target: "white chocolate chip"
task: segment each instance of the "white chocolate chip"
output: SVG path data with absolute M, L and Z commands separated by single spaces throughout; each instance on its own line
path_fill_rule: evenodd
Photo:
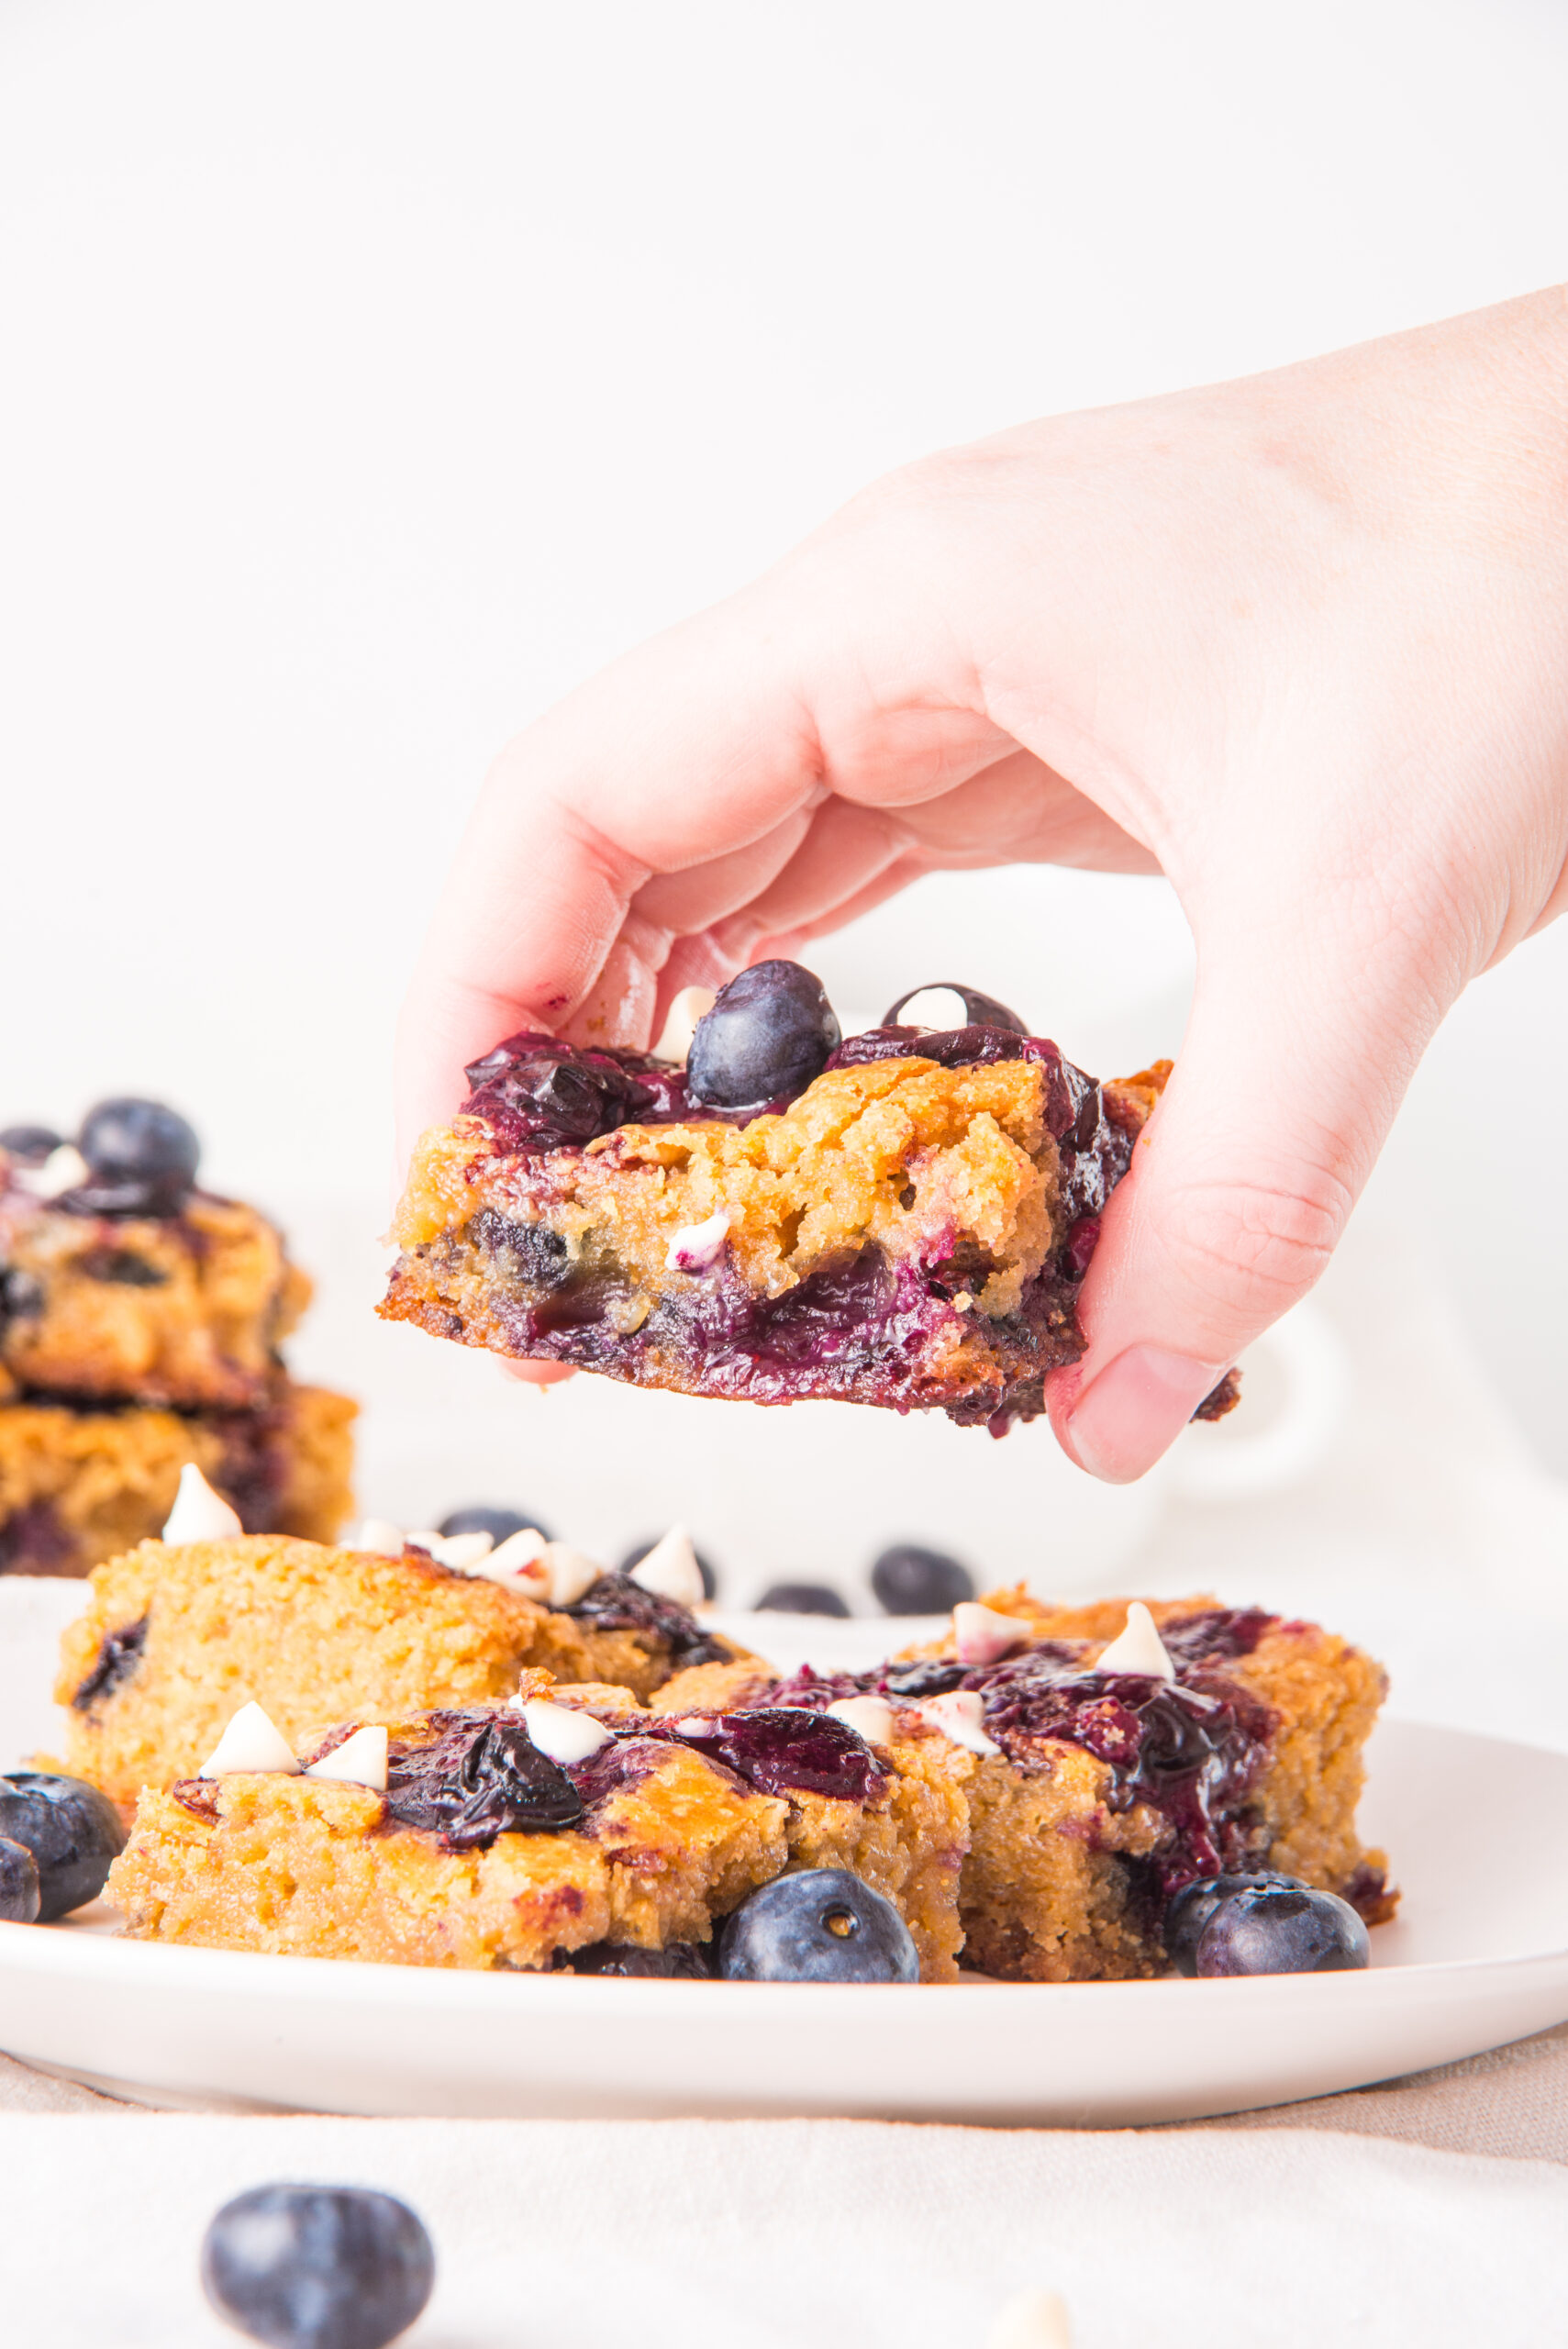
M 610 1741 L 612 1733 L 587 1713 L 540 1699 L 527 1699 L 517 1705 L 532 1744 L 550 1759 L 562 1765 L 584 1761 Z
M 895 1731 L 894 1709 L 884 1699 L 871 1694 L 832 1701 L 826 1709 L 828 1714 L 843 1721 L 869 1743 L 886 1744 Z
M 1029 1627 L 1018 1618 L 989 1609 L 978 1601 L 963 1601 L 956 1605 L 951 1613 L 958 1660 L 969 1665 L 992 1664 L 1029 1641 Z
M 963 996 L 954 989 L 940 985 L 933 985 L 919 990 L 904 1004 L 899 1012 L 898 1025 L 931 1030 L 947 1030 L 965 1025 L 970 1018 Z
M 673 1526 L 630 1573 L 629 1578 L 644 1588 L 690 1609 L 701 1603 L 705 1595 L 701 1574 L 690 1537 L 683 1523 Z
M 1025 2291 L 1009 2299 L 999 2311 L 985 2337 L 984 2349 L 1072 2349 L 1070 2321 L 1065 2305 L 1057 2294 L 1040 2291 Z
M 666 1270 L 697 1273 L 709 1270 L 722 1255 L 730 1226 L 730 1210 L 725 1207 L 703 1222 L 681 1228 L 675 1232 L 669 1244 L 664 1261 Z
M 576 1603 L 595 1582 L 602 1578 L 605 1569 L 592 1557 L 564 1542 L 552 1542 L 546 1545 L 544 1556 L 549 1576 L 549 1598 L 554 1608 L 568 1608 Z
M 471 1575 L 478 1571 L 492 1556 L 495 1547 L 494 1537 L 487 1531 L 479 1531 L 445 1537 L 437 1536 L 432 1554 L 451 1571 Z
M 215 1778 L 236 1774 L 299 1775 L 300 1765 L 279 1730 L 259 1704 L 250 1700 L 234 1714 L 215 1749 L 198 1774 L 202 1778 Z
M 383 1793 L 386 1788 L 389 1737 L 385 1727 L 364 1726 L 307 1769 L 306 1775 L 315 1779 L 354 1784 Z
M 63 1142 L 51 1151 L 39 1167 L 12 1166 L 10 1178 L 14 1185 L 42 1201 L 51 1201 L 88 1182 L 90 1178 L 89 1165 L 74 1145 Z
M 521 1589 L 533 1598 L 547 1600 L 550 1594 L 550 1576 L 548 1560 L 548 1545 L 536 1528 L 522 1528 L 480 1556 L 469 1568 L 458 1568 L 474 1577 L 490 1580 L 504 1587 Z
M 996 1755 L 1002 1750 L 984 1730 L 984 1708 L 982 1696 L 976 1691 L 952 1690 L 920 1703 L 916 1709 L 927 1721 L 952 1742 L 981 1756 Z
M 693 985 L 680 990 L 671 1003 L 662 1030 L 652 1050 L 654 1060 L 685 1065 L 693 1036 L 697 1023 L 712 1009 L 717 998 L 713 990 Z
M 1175 1681 L 1176 1668 L 1164 1646 L 1149 1609 L 1143 1602 L 1129 1602 L 1123 1630 L 1104 1650 L 1092 1667 L 1095 1672 L 1137 1675 Z
M 212 1489 L 195 1464 L 188 1462 L 182 1469 L 178 1492 L 172 1510 L 162 1529 L 162 1541 L 176 1544 L 232 1539 L 243 1533 L 242 1524 L 236 1511 Z
M 361 1525 L 349 1546 L 359 1552 L 393 1557 L 400 1557 L 404 1548 L 404 1536 L 402 1531 L 389 1520 L 368 1518 Z

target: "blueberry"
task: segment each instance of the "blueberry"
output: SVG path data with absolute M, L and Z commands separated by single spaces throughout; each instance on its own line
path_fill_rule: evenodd
M 953 982 L 931 982 L 908 991 L 895 1003 L 884 1016 L 881 1027 L 897 1026 L 904 1007 L 917 996 L 937 989 L 961 996 L 964 1007 L 966 1024 L 993 1027 L 1026 1036 L 1030 1032 L 1027 1024 L 1018 1015 L 995 999 L 978 991 Z
M 92 1211 L 108 1214 L 169 1214 L 174 1212 L 195 1181 L 200 1151 L 198 1137 L 186 1120 L 162 1104 L 137 1098 L 120 1098 L 99 1103 L 85 1118 L 77 1144 L 90 1169 L 89 1180 L 75 1196 Z
M 0 1920 L 27 1923 L 38 1920 L 41 1908 L 39 1866 L 29 1848 L 7 1837 L 0 1837 Z
M 1170 1959 L 1180 1973 L 1190 1977 L 1196 1974 L 1195 1953 L 1199 1938 L 1219 1903 L 1233 1893 L 1251 1888 L 1270 1887 L 1281 1889 L 1303 1889 L 1301 1880 L 1276 1872 L 1256 1871 L 1192 1880 L 1173 1896 L 1167 1907 L 1162 1934 Z
M 37 1865 L 40 1898 L 39 1920 L 49 1922 L 96 1898 L 103 1888 L 111 1863 L 123 1848 L 125 1837 L 116 1809 L 98 1789 L 80 1779 L 58 1774 L 16 1770 L 0 1778 L 0 1835 L 26 1846 Z
M 717 1587 L 717 1573 L 710 1559 L 697 1550 L 695 1553 L 702 1582 L 705 1598 L 711 1600 L 716 1595 Z M 627 1576 L 655 1545 L 653 1539 L 638 1542 L 625 1555 L 617 1570 L 620 1574 Z
M 443 1537 L 477 1532 L 488 1532 L 497 1546 L 517 1531 L 531 1530 L 537 1531 L 547 1541 L 552 1538 L 548 1527 L 536 1516 L 504 1508 L 473 1506 L 453 1511 L 441 1520 L 438 1530 Z
M 434 2278 L 434 2253 L 427 2230 L 412 2210 L 389 2194 L 362 2188 L 279 2183 L 251 2188 L 223 2206 L 208 2226 L 201 2252 L 201 2278 L 210 2303 L 236 2328 L 277 2349 L 383 2349 L 415 2321 L 429 2299 Z
M 1264 1886 L 1244 1888 L 1220 1900 L 1197 1940 L 1195 1970 L 1199 1976 L 1312 1973 L 1364 1968 L 1369 1962 L 1369 1941 L 1366 1924 L 1347 1902 L 1329 1893 L 1307 1888 Z
M 673 1943 L 660 1950 L 606 1943 L 593 1943 L 572 1954 L 571 1969 L 579 1974 L 640 1978 L 709 1979 L 713 1971 L 707 1950 L 691 1943 Z
M 849 1617 L 851 1610 L 840 1592 L 826 1585 L 807 1582 L 781 1582 L 770 1586 L 755 1602 L 756 1609 L 841 1618 Z
M 974 1598 L 974 1581 L 969 1571 L 951 1554 L 912 1543 L 898 1543 L 883 1551 L 873 1564 L 870 1576 L 873 1594 L 887 1613 L 894 1615 L 945 1614 L 956 1604 Z
M 687 1092 L 701 1105 L 727 1109 L 758 1110 L 775 1098 L 798 1096 L 819 1073 L 841 1040 L 840 1025 L 817 977 L 792 961 L 770 960 L 742 972 L 719 993 L 711 1010 L 697 1024 L 687 1058 Z
M 0 1149 L 15 1160 L 28 1166 L 40 1165 L 60 1144 L 63 1137 L 46 1128 L 23 1124 L 0 1130 Z
M 894 1905 L 847 1869 L 817 1869 L 781 1876 L 752 1894 L 725 1923 L 719 1943 L 719 1973 L 726 1979 L 911 1984 L 918 1980 L 918 1959 L 911 1936 Z

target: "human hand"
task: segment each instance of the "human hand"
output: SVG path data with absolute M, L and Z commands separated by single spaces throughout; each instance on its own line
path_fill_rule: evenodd
M 478 801 L 406 1001 L 399 1045 L 404 1142 L 461 1099 L 462 1063 L 528 1024 L 593 1041 L 646 1045 L 677 989 L 805 946 L 924 872 L 1025 861 L 1167 874 L 1197 941 L 1197 993 L 1176 1074 L 1106 1217 L 1080 1303 L 1088 1352 L 1047 1393 L 1056 1433 L 1080 1465 L 1118 1482 L 1151 1466 L 1240 1350 L 1310 1287 L 1327 1264 L 1431 1032 L 1468 981 L 1562 909 L 1568 848 L 1568 307 L 1560 290 L 1251 381 L 1029 426 L 917 464 L 867 491 L 759 583 L 614 664 L 505 751 Z

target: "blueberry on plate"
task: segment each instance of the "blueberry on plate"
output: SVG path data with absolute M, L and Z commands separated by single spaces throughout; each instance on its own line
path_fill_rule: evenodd
M 29 1923 L 39 1920 L 40 1906 L 40 1889 L 39 1867 L 31 1851 L 25 1844 L 0 1835 L 0 1921 Z
M 454 1510 L 440 1521 L 438 1531 L 444 1537 L 478 1532 L 490 1533 L 496 1547 L 519 1531 L 533 1530 L 547 1541 L 552 1538 L 550 1531 L 537 1516 L 504 1508 L 474 1506 Z
M 905 1006 L 922 994 L 940 992 L 957 996 L 962 1001 L 965 1024 L 993 1027 L 1025 1035 L 1030 1033 L 1026 1022 L 1016 1013 L 989 996 L 954 982 L 931 982 L 906 992 L 884 1014 L 880 1024 L 884 1027 L 898 1025 Z
M 820 1869 L 783 1876 L 753 1893 L 726 1921 L 719 1943 L 718 1969 L 724 1978 L 735 1980 L 865 1983 L 913 1983 L 918 1981 L 918 1958 L 909 1932 L 894 1905 L 849 1870 Z
M 1191 1977 L 1196 1973 L 1195 1954 L 1198 1940 L 1219 1903 L 1232 1894 L 1248 1888 L 1303 1889 L 1301 1880 L 1276 1872 L 1262 1871 L 1248 1873 L 1236 1873 L 1192 1880 L 1173 1896 L 1167 1908 L 1162 1934 L 1170 1959 L 1182 1975 Z
M 22 1124 L 0 1130 L 0 1150 L 17 1162 L 28 1166 L 40 1165 L 61 1142 L 63 1137 L 44 1127 Z
M 947 1613 L 958 1603 L 973 1598 L 975 1583 L 968 1569 L 950 1554 L 914 1543 L 897 1543 L 884 1550 L 874 1561 L 870 1576 L 873 1592 L 885 1611 L 894 1616 Z
M 201 2251 L 201 2277 L 209 2302 L 231 2325 L 276 2349 L 383 2349 L 416 2320 L 429 2299 L 434 2278 L 434 2253 L 426 2227 L 411 2209 L 389 2194 L 360 2188 L 278 2182 L 250 2189 L 225 2204 L 209 2224 Z
M 730 1110 L 759 1110 L 776 1098 L 797 1096 L 817 1077 L 841 1040 L 840 1025 L 817 977 L 794 962 L 772 959 L 742 972 L 719 992 L 710 1011 L 696 1024 L 687 1059 L 686 1082 L 690 1096 L 702 1106 Z
M 698 1943 L 673 1943 L 660 1950 L 604 1942 L 585 1946 L 572 1954 L 570 1969 L 578 1974 L 639 1978 L 710 1979 L 713 1969 L 708 1951 Z
M 101 1102 L 86 1115 L 77 1143 L 89 1169 L 89 1180 L 75 1195 L 89 1210 L 106 1214 L 164 1215 L 173 1213 L 194 1183 L 200 1154 L 199 1140 L 191 1125 L 174 1110 L 154 1101 L 128 1097 Z
M 705 1598 L 710 1600 L 716 1596 L 717 1586 L 717 1572 L 710 1559 L 699 1551 L 694 1551 L 702 1582 Z M 626 1576 L 656 1546 L 655 1540 L 639 1541 L 627 1552 L 617 1571 Z
M 1244 1888 L 1220 1900 L 1197 1940 L 1195 1972 L 1202 1977 L 1315 1973 L 1365 1968 L 1371 1951 L 1366 1925 L 1349 1903 L 1326 1891 L 1268 1886 Z
M 806 1582 L 781 1582 L 771 1586 L 753 1602 L 757 1610 L 806 1614 L 848 1619 L 851 1611 L 841 1594 L 827 1585 Z
M 80 1779 L 59 1774 L 16 1770 L 0 1778 L 0 1835 L 25 1846 L 37 1865 L 39 1893 L 39 1921 L 49 1922 L 96 1898 L 103 1888 L 110 1865 L 124 1846 L 125 1835 L 115 1808 L 97 1788 Z

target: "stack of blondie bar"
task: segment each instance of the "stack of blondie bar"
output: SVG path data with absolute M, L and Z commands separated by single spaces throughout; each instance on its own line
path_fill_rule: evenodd
M 39 1126 L 0 1130 L 0 1572 L 75 1575 L 159 1531 L 173 1504 L 183 1464 L 193 1461 L 250 1530 L 331 1539 L 350 1510 L 353 1405 L 347 1397 L 289 1379 L 278 1346 L 309 1301 L 310 1282 L 287 1258 L 281 1233 L 255 1209 L 197 1186 L 198 1140 L 184 1119 L 159 1103 L 125 1099 L 99 1104 L 72 1140 Z

